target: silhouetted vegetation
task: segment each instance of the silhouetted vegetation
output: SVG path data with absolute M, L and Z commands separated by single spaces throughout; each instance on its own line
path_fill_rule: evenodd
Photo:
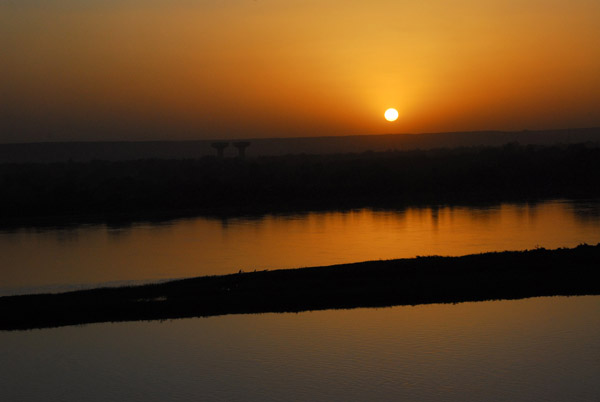
M 49 218 L 78 220 L 99 217 L 103 219 L 134 219 L 193 214 L 240 214 L 315 209 L 335 209 L 361 207 L 394 207 L 422 203 L 440 204 L 538 200 L 552 197 L 579 198 L 600 196 L 600 148 L 582 144 L 563 146 L 524 146 L 509 144 L 502 147 L 487 147 L 409 151 L 369 152 L 358 154 L 273 156 L 246 159 L 205 157 L 200 159 L 72 162 L 44 164 L 0 164 L 0 218 L 2 225 L 36 223 Z
M 316 154 L 359 153 L 367 151 L 405 150 L 483 146 L 500 146 L 507 143 L 518 142 L 522 144 L 545 145 L 587 143 L 600 144 L 600 127 L 582 128 L 540 130 L 457 132 L 409 134 L 364 135 L 317 137 L 275 138 L 260 138 L 250 139 L 252 144 L 248 151 L 248 156 L 265 156 L 295 154 Z M 44 162 L 44 163 L 73 161 L 84 162 L 95 160 L 131 160 L 155 158 L 162 159 L 182 159 L 197 158 L 209 155 L 216 155 L 212 140 L 195 140 L 191 141 L 85 141 L 0 144 L 0 163 Z M 238 154 L 233 147 L 227 147 L 224 153 L 225 158 Z
M 107 288 L 66 293 L 0 297 L 0 330 L 39 328 L 98 322 L 161 319 L 241 313 L 284 312 L 338 308 L 371 307 L 521 298 L 539 296 L 600 294 L 600 283 L 596 278 L 600 269 L 600 244 L 593 246 L 582 245 L 573 249 L 546 250 L 542 249 L 520 252 L 489 253 L 459 257 L 425 257 L 384 261 L 375 261 L 324 267 L 243 273 L 221 276 L 203 277 L 135 287 Z

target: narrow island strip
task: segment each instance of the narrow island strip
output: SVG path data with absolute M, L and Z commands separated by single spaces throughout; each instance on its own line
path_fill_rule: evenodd
M 330 266 L 241 273 L 219 276 L 208 276 L 140 286 L 95 289 L 56 294 L 43 294 L 0 297 L 0 330 L 20 330 L 104 322 L 115 322 L 141 320 L 155 320 L 235 314 L 278 312 L 297 312 L 313 310 L 461 302 L 563 295 L 600 295 L 600 282 L 596 279 L 600 270 L 600 243 L 596 245 L 581 245 L 575 248 L 548 250 L 540 248 L 534 250 L 494 252 L 456 257 L 433 256 L 391 260 L 371 261 Z

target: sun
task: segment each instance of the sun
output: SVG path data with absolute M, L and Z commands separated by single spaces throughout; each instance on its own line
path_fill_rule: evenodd
M 384 114 L 386 120 L 390 122 L 396 121 L 398 118 L 399 114 L 397 110 L 393 108 L 390 108 L 386 110 Z

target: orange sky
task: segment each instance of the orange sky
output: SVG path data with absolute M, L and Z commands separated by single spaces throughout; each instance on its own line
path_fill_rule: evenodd
M 21 0 L 0 2 L 0 142 L 76 140 L 124 140 L 270 137 L 476 130 L 487 129 L 514 130 L 600 126 L 600 2 L 596 0 L 492 0 L 373 1 L 261 0 L 55 0 Z M 385 122 L 383 112 L 390 106 L 399 109 L 400 119 L 393 123 Z

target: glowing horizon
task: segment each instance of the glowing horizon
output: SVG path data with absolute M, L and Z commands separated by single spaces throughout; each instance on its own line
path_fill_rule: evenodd
M 0 72 L 3 82 L 0 104 L 0 142 L 43 140 L 107 140 L 245 138 L 369 134 L 389 134 L 391 125 L 380 116 L 392 104 L 402 115 L 393 125 L 393 132 L 411 133 L 455 131 L 540 129 L 600 126 L 600 24 L 600 3 L 583 0 L 567 3 L 556 1 L 465 1 L 449 4 L 440 0 L 423 4 L 382 0 L 375 3 L 330 1 L 316 2 L 235 1 L 226 3 L 205 0 L 201 3 L 129 0 L 114 2 L 60 0 L 51 5 L 32 0 L 0 5 L 0 43 L 5 50 Z

